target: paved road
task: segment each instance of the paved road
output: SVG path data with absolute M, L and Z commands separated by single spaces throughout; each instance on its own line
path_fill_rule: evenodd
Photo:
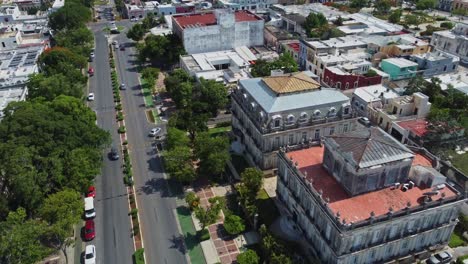
M 147 263 L 178 263 L 187 263 L 181 242 L 174 211 L 176 204 L 175 199 L 170 195 L 160 159 L 155 150 L 152 139 L 148 137 L 149 130 L 157 125 L 148 123 L 146 118 L 144 100 L 139 85 L 135 62 L 136 58 L 135 48 L 131 46 L 131 41 L 125 37 L 125 32 L 114 38 L 121 44 L 127 45 L 125 51 L 117 51 L 118 61 L 116 65 L 121 81 L 126 84 L 127 88 L 122 94 L 127 134 L 131 155 L 135 185 L 137 192 L 137 201 L 139 205 L 141 231 L 143 235 L 143 239 Z M 116 23 L 127 28 L 132 24 L 127 21 L 123 21 Z M 164 134 L 166 128 L 162 126 Z
M 101 175 L 97 177 L 96 182 L 97 195 L 96 193 L 95 205 L 97 214 L 95 221 L 96 235 L 95 241 L 90 242 L 96 245 L 97 264 L 104 264 L 111 263 L 114 264 L 127 264 L 132 263 L 132 255 L 134 251 L 133 241 L 131 235 L 131 228 L 127 198 L 126 193 L 126 189 L 123 183 L 122 160 L 110 161 L 107 156 L 107 149 L 103 156 L 104 162 Z M 94 32 L 96 45 L 95 52 L 95 59 L 92 65 L 95 69 L 95 75 L 90 78 L 90 92 L 95 92 L 95 101 L 90 104 L 92 108 L 97 114 L 97 122 L 100 127 L 110 132 L 115 146 L 119 146 L 119 137 L 117 132 L 117 128 L 110 77 L 110 70 L 106 35 L 100 29 L 105 25 L 101 24 L 93 24 L 91 27 Z

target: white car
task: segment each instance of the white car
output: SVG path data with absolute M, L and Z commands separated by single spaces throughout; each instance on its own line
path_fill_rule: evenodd
M 96 257 L 95 246 L 93 245 L 87 245 L 85 249 L 85 253 L 84 262 L 86 264 L 95 264 L 96 262 Z
M 94 101 L 95 98 L 94 93 L 89 93 L 87 97 L 87 100 L 90 101 Z
M 90 58 L 94 58 L 95 56 L 94 52 L 91 52 L 90 54 Z
M 157 127 L 159 128 L 154 128 L 150 130 L 149 135 L 150 137 L 154 137 L 159 133 L 161 132 L 161 128 Z

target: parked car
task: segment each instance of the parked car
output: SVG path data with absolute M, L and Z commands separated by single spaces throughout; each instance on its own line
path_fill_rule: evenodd
M 94 239 L 95 237 L 95 225 L 93 220 L 88 220 L 85 222 L 84 231 L 84 238 L 86 241 L 90 241 Z
M 358 122 L 366 126 L 370 126 L 371 124 L 370 120 L 366 117 L 360 117 L 358 120 Z
M 123 82 L 120 86 L 120 90 L 126 90 L 126 86 Z
M 112 147 L 109 154 L 111 160 L 118 160 L 120 157 L 118 151 L 116 147 Z
M 120 44 L 120 46 L 119 46 L 121 51 L 124 51 L 125 49 L 125 45 L 124 44 Z
M 95 217 L 96 215 L 94 204 L 94 198 L 92 197 L 87 197 L 84 199 L 85 205 L 85 219 L 91 219 Z
M 94 60 L 95 56 L 94 52 L 91 52 L 89 56 L 89 61 L 93 62 L 92 61 Z
M 94 93 L 89 93 L 87 97 L 87 100 L 90 101 L 94 101 L 95 99 Z
M 87 197 L 92 197 L 94 198 L 96 194 L 96 190 L 94 186 L 90 186 L 87 191 L 86 196 Z
M 96 255 L 95 246 L 93 245 L 87 245 L 85 249 L 85 256 L 84 263 L 87 264 L 95 264 L 96 262 Z
M 445 251 L 441 252 L 440 252 L 430 257 L 426 262 L 426 263 L 431 264 L 435 264 L 450 263 L 450 262 L 453 258 L 453 257 L 449 252 Z
M 149 135 L 150 137 L 154 137 L 159 133 L 161 132 L 161 128 L 157 127 L 159 128 L 154 128 L 150 130 Z
M 89 67 L 88 72 L 89 76 L 93 76 L 94 74 L 94 69 L 91 67 Z

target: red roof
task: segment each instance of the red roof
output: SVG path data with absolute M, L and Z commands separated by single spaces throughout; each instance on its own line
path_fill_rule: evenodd
M 417 186 L 404 192 L 400 189 L 394 189 L 390 187 L 383 189 L 351 197 L 343 188 L 340 183 L 336 181 L 334 177 L 328 174 L 322 166 L 324 147 L 317 146 L 311 148 L 294 151 L 286 153 L 287 157 L 292 157 L 294 162 L 298 162 L 298 168 L 302 173 L 307 172 L 307 180 L 312 180 L 313 187 L 318 191 L 322 190 L 322 197 L 329 200 L 329 206 L 334 214 L 340 213 L 341 219 L 345 219 L 347 223 L 365 220 L 369 218 L 371 212 L 375 212 L 375 217 L 381 216 L 387 213 L 391 206 L 395 212 L 406 208 L 408 201 L 414 207 L 419 206 L 424 192 L 432 191 L 432 188 L 423 186 Z M 412 165 L 430 166 L 431 162 L 424 156 L 417 154 Z M 457 193 L 448 186 L 441 190 L 440 194 L 432 198 L 439 199 L 444 192 L 447 199 L 455 196 Z
M 428 122 L 424 119 L 413 119 L 415 120 L 401 121 L 396 123 L 401 127 L 406 130 L 412 131 L 415 134 L 420 137 L 424 136 L 427 132 L 427 126 Z
M 182 15 L 177 15 L 173 16 L 174 20 L 181 28 L 185 28 L 189 26 L 197 26 L 202 27 L 204 26 L 217 25 L 217 20 L 215 15 L 212 11 L 207 13 L 198 13 Z M 236 22 L 255 21 L 263 19 L 250 12 L 243 10 L 245 11 L 237 11 L 234 13 Z
M 300 47 L 299 43 L 288 43 L 287 45 L 295 51 L 295 52 L 299 52 L 300 48 Z

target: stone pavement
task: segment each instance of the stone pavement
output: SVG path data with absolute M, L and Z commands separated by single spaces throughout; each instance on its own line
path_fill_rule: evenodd
M 207 263 L 215 263 L 219 262 L 223 264 L 228 264 L 235 263 L 237 256 L 240 252 L 239 249 L 234 240 L 235 238 L 227 234 L 223 227 L 224 215 L 222 212 L 221 216 L 216 223 L 207 227 L 210 234 L 210 238 L 211 246 L 208 242 L 203 245 L 203 250 L 210 251 L 204 253 Z M 200 197 L 200 206 L 206 206 L 210 205 L 208 199 L 217 196 L 224 196 L 229 190 L 224 187 L 203 187 L 196 189 L 197 196 Z M 194 219 L 195 226 L 198 230 L 200 227 L 198 221 Z M 211 253 L 214 247 L 216 254 Z

